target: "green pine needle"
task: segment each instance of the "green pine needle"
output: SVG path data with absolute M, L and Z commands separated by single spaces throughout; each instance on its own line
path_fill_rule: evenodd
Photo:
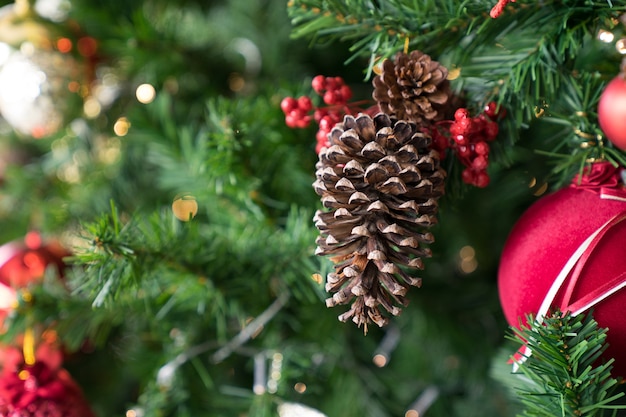
M 526 408 L 522 415 L 527 417 L 582 416 L 588 417 L 604 415 L 607 410 L 626 409 L 625 405 L 616 405 L 614 401 L 624 396 L 623 392 L 615 393 L 619 381 L 611 376 L 613 359 L 607 360 L 600 358 L 606 348 L 607 329 L 599 328 L 597 323 L 590 314 L 573 316 L 569 313 L 563 313 L 556 311 L 541 322 L 529 318 L 527 327 L 513 330 L 514 335 L 511 339 L 526 345 L 531 353 L 519 362 L 519 372 L 514 374 L 517 394 Z

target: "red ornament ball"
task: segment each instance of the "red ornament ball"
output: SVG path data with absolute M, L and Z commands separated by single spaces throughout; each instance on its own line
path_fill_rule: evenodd
M 626 150 L 626 74 L 619 74 L 607 85 L 600 98 L 598 106 L 598 118 L 601 129 L 609 140 L 619 149 Z
M 40 235 L 35 232 L 29 232 L 23 240 L 12 241 L 0 246 L 0 329 L 2 329 L 4 320 L 14 308 L 17 301 L 17 291 L 30 285 L 40 282 L 48 268 L 54 268 L 60 277 L 65 266 L 63 258 L 69 255 L 69 252 L 56 242 L 43 243 Z
M 40 235 L 36 232 L 29 232 L 23 240 L 12 241 L 0 246 L 0 283 L 15 288 L 22 288 L 27 286 L 32 283 L 37 282 L 43 277 L 47 268 L 56 268 L 56 272 L 60 274 L 63 272 L 64 266 L 63 258 L 69 255 L 68 251 L 56 242 L 50 242 L 44 243 Z
M 605 162 L 590 166 L 580 180 L 576 177 L 570 186 L 543 197 L 534 203 L 521 217 L 512 229 L 503 249 L 498 274 L 499 295 L 505 317 L 511 326 L 517 327 L 526 323 L 526 316 L 530 314 L 541 316 L 556 308 L 576 314 L 593 311 L 593 315 L 601 327 L 608 328 L 606 359 L 615 358 L 613 375 L 626 377 L 626 292 L 623 288 L 626 284 L 626 189 L 619 176 L 620 170 Z

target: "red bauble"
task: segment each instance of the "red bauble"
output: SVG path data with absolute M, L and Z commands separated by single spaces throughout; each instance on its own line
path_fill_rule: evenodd
M 61 275 L 64 268 L 63 257 L 70 255 L 65 249 L 55 242 L 44 244 L 39 234 L 35 232 L 29 232 L 24 239 L 10 242 L 0 246 L 0 329 L 2 328 L 4 320 L 14 307 L 17 300 L 17 290 L 38 282 L 42 279 L 47 268 L 55 268 L 57 273 Z
M 57 243 L 53 242 L 43 244 L 41 237 L 35 232 L 30 232 L 23 240 L 13 241 L 0 246 L 0 283 L 15 288 L 22 288 L 27 286 L 32 283 L 37 282 L 42 278 L 47 268 L 56 268 L 57 273 L 61 273 L 64 267 L 63 258 L 69 255 L 67 251 Z
M 526 323 L 527 314 L 546 314 L 543 310 L 557 308 L 583 314 L 591 309 L 600 326 L 608 329 L 606 358 L 615 358 L 614 376 L 626 376 L 626 290 L 622 289 L 626 280 L 626 190 L 619 177 L 619 170 L 604 162 L 595 164 L 587 170 L 581 180 L 575 179 L 570 186 L 542 198 L 533 204 L 521 217 L 509 235 L 502 252 L 498 281 L 500 298 L 505 316 L 510 325 L 516 327 Z
M 598 118 L 601 129 L 609 140 L 619 149 L 626 150 L 626 81 L 625 74 L 621 74 L 616 77 L 607 85 L 600 98 L 598 106 Z
M 35 364 L 26 364 L 22 353 L 16 349 L 7 349 L 2 352 L 4 361 L 2 372 L 0 376 L 0 416 L 7 417 L 96 417 L 84 398 L 81 390 L 65 369 L 61 368 L 61 353 L 45 344 L 38 349 Z

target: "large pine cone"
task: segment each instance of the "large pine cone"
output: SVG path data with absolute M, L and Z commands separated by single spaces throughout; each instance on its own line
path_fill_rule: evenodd
M 420 286 L 422 280 L 409 275 L 405 269 L 423 269 L 422 258 L 431 256 L 430 250 L 422 246 L 433 241 L 432 234 L 424 230 L 435 223 L 439 197 L 444 193 L 445 172 L 439 165 L 439 153 L 429 148 L 431 137 L 418 129 L 414 123 L 393 120 L 381 112 L 373 120 L 369 115 L 345 116 L 344 121 L 334 127 L 329 136 L 331 146 L 320 151 L 314 187 L 327 211 L 318 211 L 314 219 L 319 232 L 316 255 L 332 255 L 331 260 L 335 263 L 334 272 L 327 276 L 326 290 L 335 294 L 325 301 L 328 307 L 353 302 L 350 310 L 338 317 L 342 322 L 350 319 L 360 326 L 373 322 L 382 327 L 389 320 L 381 313 L 380 306 L 393 315 L 398 315 L 407 302 L 405 296 L 410 286 Z
M 382 73 L 373 79 L 373 98 L 377 101 L 381 111 L 400 120 L 412 121 L 418 124 L 426 124 L 445 118 L 446 104 L 451 94 L 447 78 L 448 70 L 438 62 L 432 60 L 430 56 L 415 50 L 408 55 L 403 53 L 398 53 L 393 61 L 387 58 L 382 65 Z

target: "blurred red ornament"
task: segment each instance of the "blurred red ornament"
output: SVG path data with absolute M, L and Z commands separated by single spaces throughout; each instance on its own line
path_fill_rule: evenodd
M 13 241 L 0 246 L 0 283 L 15 288 L 23 288 L 34 282 L 38 282 L 44 275 L 47 268 L 55 268 L 57 273 L 61 275 L 64 268 L 63 258 L 69 255 L 69 252 L 63 248 L 60 244 L 53 242 L 44 243 L 40 235 L 36 232 L 30 232 L 23 240 Z
M 626 83 L 625 74 L 618 74 L 605 88 L 600 98 L 598 106 L 598 118 L 601 129 L 609 140 L 619 149 L 626 150 Z
M 36 232 L 29 232 L 24 239 L 10 242 L 0 246 L 0 328 L 6 317 L 15 306 L 17 299 L 16 291 L 36 283 L 40 282 L 48 268 L 53 268 L 58 275 L 62 276 L 65 265 L 62 259 L 70 254 L 61 245 L 55 242 L 44 243 L 40 235 Z
M 581 178 L 575 178 L 570 186 L 543 197 L 532 205 L 520 218 L 510 233 L 502 252 L 498 280 L 500 299 L 505 316 L 510 325 L 516 327 L 526 323 L 526 316 L 532 314 L 539 319 L 555 308 L 577 314 L 593 311 L 593 315 L 601 327 L 608 328 L 606 359 L 614 357 L 614 376 L 626 376 L 626 291 L 622 291 L 626 284 L 626 189 L 620 177 L 621 168 L 613 167 L 609 162 L 601 162 L 588 167 Z
M 96 417 L 84 397 L 80 388 L 65 369 L 61 368 L 62 360 L 62 354 L 52 346 L 47 344 L 41 344 L 37 350 L 34 362 L 28 364 L 22 352 L 14 348 L 5 349 L 2 353 L 3 361 L 3 368 L 0 377 L 0 416 L 7 417 Z

